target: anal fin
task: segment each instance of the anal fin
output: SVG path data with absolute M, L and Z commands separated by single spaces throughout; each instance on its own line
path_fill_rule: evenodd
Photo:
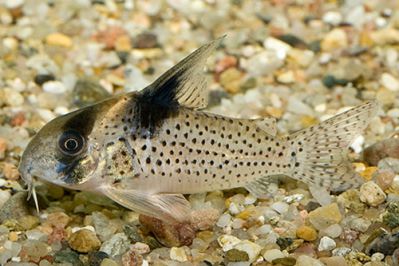
M 190 221 L 190 211 L 191 213 L 190 203 L 186 200 L 182 194 L 151 194 L 131 189 L 123 189 L 111 187 L 110 186 L 102 189 L 103 193 L 111 199 L 123 206 L 142 214 L 157 218 L 168 223 L 178 223 Z

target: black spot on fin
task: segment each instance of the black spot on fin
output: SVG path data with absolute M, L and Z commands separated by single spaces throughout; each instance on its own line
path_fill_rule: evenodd
M 153 83 L 140 92 L 140 100 L 146 101 L 152 104 L 155 104 L 163 106 L 183 106 L 194 109 L 206 108 L 208 102 L 207 98 L 208 94 L 206 88 L 206 78 L 203 71 L 207 58 L 218 46 L 223 38 L 222 37 L 204 45 L 192 53 L 166 72 Z

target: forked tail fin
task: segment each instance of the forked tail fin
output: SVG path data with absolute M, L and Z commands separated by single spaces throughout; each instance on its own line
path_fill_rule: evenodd
M 362 180 L 353 170 L 352 166 L 347 157 L 347 148 L 355 138 L 366 128 L 370 121 L 376 114 L 379 104 L 375 101 L 370 101 L 331 118 L 319 124 L 295 133 L 288 138 L 292 145 L 291 170 L 292 168 L 291 176 L 308 184 L 325 188 L 336 191 L 343 190 L 360 185 Z

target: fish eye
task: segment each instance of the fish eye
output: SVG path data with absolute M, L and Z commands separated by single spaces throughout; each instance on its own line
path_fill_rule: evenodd
M 85 142 L 83 136 L 79 133 L 73 130 L 70 130 L 63 132 L 59 139 L 58 144 L 58 146 L 60 150 L 63 154 L 71 156 L 78 155 L 83 149 Z

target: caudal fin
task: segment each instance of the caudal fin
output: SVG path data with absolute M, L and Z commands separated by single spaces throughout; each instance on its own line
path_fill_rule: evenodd
M 379 104 L 375 101 L 370 101 L 331 118 L 319 124 L 295 133 L 289 137 L 292 145 L 292 171 L 291 176 L 310 185 L 319 186 L 335 191 L 339 190 L 343 190 L 360 185 L 362 180 L 354 171 L 347 157 L 347 148 L 355 138 L 366 128 L 370 121 L 376 114 Z

